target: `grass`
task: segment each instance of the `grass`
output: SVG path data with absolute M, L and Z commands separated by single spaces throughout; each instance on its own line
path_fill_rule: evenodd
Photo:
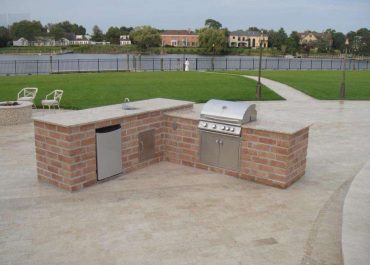
M 36 100 L 37 107 L 41 106 L 40 102 L 48 93 L 55 89 L 60 89 L 65 90 L 61 104 L 62 108 L 79 109 L 119 103 L 123 102 L 124 98 L 128 97 L 131 101 L 158 97 L 187 100 L 198 102 L 205 102 L 212 98 L 231 100 L 255 100 L 255 81 L 238 76 L 193 72 L 141 72 L 139 73 L 96 73 L 26 76 L 16 76 L 0 77 L 0 101 L 9 100 L 15 100 L 19 90 L 25 87 L 38 87 L 39 91 Z M 277 100 L 282 98 L 272 91 L 265 87 L 262 100 Z
M 325 100 L 332 100 L 339 99 L 339 90 L 342 78 L 342 71 L 263 71 L 262 76 L 288 85 L 297 89 L 315 98 Z M 370 71 L 346 71 L 346 99 L 353 100 L 370 100 Z M 258 75 L 257 71 L 243 71 L 241 72 L 237 71 L 231 73 L 239 74 Z

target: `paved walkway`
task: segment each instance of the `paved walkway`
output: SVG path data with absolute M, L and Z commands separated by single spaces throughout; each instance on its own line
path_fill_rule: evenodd
M 317 100 L 285 84 L 268 79 L 262 77 L 260 82 L 287 100 L 292 101 L 317 101 Z M 259 77 L 255 76 L 252 76 L 244 75 L 244 77 L 252 79 L 257 81 Z
M 370 158 L 370 101 L 288 101 L 257 102 L 258 118 L 297 120 L 313 123 L 310 132 L 306 175 L 288 189 L 282 190 L 243 180 L 191 168 L 163 162 L 73 194 L 68 193 L 37 181 L 36 177 L 33 124 L 0 127 L 0 264 L 223 264 L 293 265 L 302 264 L 342 264 L 341 241 L 342 209 L 344 198 L 353 178 Z
M 354 179 L 346 197 L 343 210 L 343 228 L 342 226 L 343 236 L 342 241 L 344 261 L 346 265 L 365 265 L 369 264 L 370 258 L 370 194 L 369 190 L 370 184 L 370 162 L 368 162 Z

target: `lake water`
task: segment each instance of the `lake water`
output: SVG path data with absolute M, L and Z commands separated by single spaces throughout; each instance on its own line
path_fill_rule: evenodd
M 207 56 L 180 54 L 158 55 L 146 55 L 138 56 L 123 54 L 77 54 L 73 54 L 55 55 L 51 56 L 47 55 L 0 55 L 0 75 L 48 74 L 49 73 L 78 72 L 125 71 L 179 71 L 183 69 L 184 58 L 188 58 L 190 65 L 190 70 L 202 71 L 213 70 L 243 70 L 258 69 L 260 59 L 256 56 Z M 262 69 L 277 70 L 340 70 L 342 66 L 342 60 L 337 58 L 331 59 L 291 58 L 293 59 L 277 57 L 262 57 Z M 347 60 L 346 69 L 369 69 L 370 65 L 369 60 Z

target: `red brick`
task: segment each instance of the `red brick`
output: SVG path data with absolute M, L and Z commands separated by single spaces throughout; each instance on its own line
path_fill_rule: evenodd
M 49 130 L 54 131 L 56 130 L 56 125 L 48 124 L 46 123 L 44 126 L 45 128 Z

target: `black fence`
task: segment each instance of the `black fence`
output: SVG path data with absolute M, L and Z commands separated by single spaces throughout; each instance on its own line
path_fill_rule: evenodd
M 41 74 L 79 72 L 132 71 L 180 71 L 184 70 L 184 58 L 144 58 L 140 56 L 132 56 L 127 58 L 103 59 L 69 59 L 35 60 L 18 60 L 0 61 L 0 75 L 18 75 Z M 286 58 L 281 58 L 263 57 L 262 62 L 262 70 L 341 70 L 343 66 L 343 60 L 339 59 L 294 58 L 290 59 Z M 257 70 L 259 66 L 259 57 L 236 58 L 220 57 L 204 57 L 202 58 L 189 58 L 189 67 L 191 71 L 250 70 Z M 369 70 L 370 65 L 369 60 L 362 60 L 348 59 L 346 65 L 346 69 L 351 70 Z

